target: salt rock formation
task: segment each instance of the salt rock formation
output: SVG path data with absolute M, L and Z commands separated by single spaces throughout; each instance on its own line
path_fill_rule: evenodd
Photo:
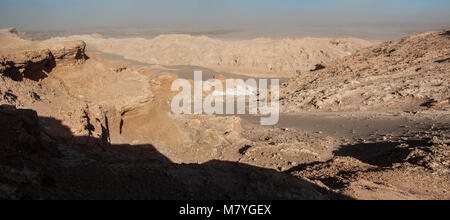
M 186 35 L 162 35 L 153 39 L 132 38 L 120 39 L 107 39 L 89 35 L 73 36 L 66 38 L 73 40 L 82 40 L 88 43 L 92 49 L 111 54 L 120 55 L 128 59 L 150 64 L 169 65 L 190 65 L 206 67 L 218 71 L 237 73 L 250 76 L 273 77 L 290 77 L 298 70 L 303 71 L 311 68 L 318 63 L 325 61 L 331 61 L 352 54 L 361 49 L 376 43 L 363 40 L 351 39 L 308 38 L 275 40 L 262 38 L 258 39 L 241 41 L 224 41 L 203 37 L 197 37 Z M 58 38 L 49 41 L 62 40 Z
M 449 30 L 445 30 L 416 35 L 399 40 L 387 42 L 380 45 L 364 49 L 354 55 L 328 63 L 324 63 L 323 68 L 318 70 L 304 71 L 299 72 L 296 78 L 286 83 L 281 87 L 282 91 L 281 98 L 283 112 L 298 112 L 303 110 L 342 111 L 390 109 L 409 110 L 418 109 L 422 107 L 445 108 L 450 98 L 450 39 Z

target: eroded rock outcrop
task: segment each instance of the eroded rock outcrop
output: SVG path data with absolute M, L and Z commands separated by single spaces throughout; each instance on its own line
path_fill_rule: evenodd
M 58 44 L 49 45 L 49 47 L 54 59 L 55 59 L 56 65 L 70 65 L 79 64 L 85 61 L 87 57 L 85 53 L 86 43 L 82 41 L 65 41 L 67 42 L 56 43 Z
M 58 65 L 62 66 L 80 64 L 86 60 L 85 48 L 86 44 L 81 41 L 64 41 L 51 44 L 25 41 L 17 37 L 14 33 L 9 30 L 4 30 L 0 32 L 3 33 L 0 39 L 2 43 L 0 47 L 0 73 L 17 81 L 21 81 L 24 77 L 30 79 L 37 81 L 42 79 Z

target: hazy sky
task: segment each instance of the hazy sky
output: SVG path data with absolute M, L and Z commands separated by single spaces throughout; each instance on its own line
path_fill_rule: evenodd
M 16 0 L 0 0 L 0 27 L 14 26 L 24 30 L 50 30 L 84 28 L 133 26 L 133 27 L 158 25 L 163 27 L 180 26 L 198 28 L 236 28 L 248 26 L 257 27 L 290 27 L 306 25 L 312 26 L 319 25 L 345 25 L 384 24 L 429 24 L 450 25 L 450 0 L 157 0 Z

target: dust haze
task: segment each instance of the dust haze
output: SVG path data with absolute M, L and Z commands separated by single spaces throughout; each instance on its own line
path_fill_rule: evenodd
M 61 35 L 102 32 L 100 34 L 109 34 L 113 37 L 129 35 L 147 37 L 153 37 L 160 34 L 180 33 L 187 34 L 200 34 L 223 39 L 244 39 L 262 37 L 280 38 L 285 37 L 355 37 L 374 40 L 387 40 L 397 38 L 416 33 L 444 28 L 450 19 L 450 15 L 446 12 L 450 10 L 450 5 L 447 1 L 437 0 L 428 1 L 414 0 L 386 1 L 326 0 L 317 1 L 295 0 L 286 0 L 282 1 L 266 0 L 261 1 L 251 0 L 240 1 L 236 0 L 218 1 L 205 0 L 185 1 L 180 0 L 158 1 L 135 0 L 127 1 L 114 0 L 110 1 L 104 0 L 90 1 L 86 0 L 76 1 L 68 1 L 46 0 L 37 2 L 29 0 L 14 1 L 8 0 L 1 0 L 0 5 L 0 27 L 6 28 L 12 26 L 16 27 L 23 31 L 57 31 Z

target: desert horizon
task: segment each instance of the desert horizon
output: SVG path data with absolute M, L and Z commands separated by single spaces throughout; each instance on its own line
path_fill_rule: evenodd
M 126 2 L 114 0 L 100 0 L 93 2 L 87 0 L 71 1 L 44 0 L 37 4 L 33 4 L 31 0 L 12 1 L 4 0 L 0 2 L 1 13 L 0 18 L 0 28 L 15 27 L 19 30 L 28 33 L 47 33 L 60 34 L 64 36 L 86 34 L 103 34 L 107 37 L 129 36 L 150 38 L 163 34 L 179 34 L 204 35 L 214 38 L 240 40 L 262 37 L 272 38 L 299 37 L 324 37 L 343 38 L 350 37 L 384 41 L 393 40 L 410 35 L 447 28 L 450 17 L 447 12 L 450 8 L 448 2 L 444 0 L 423 1 L 419 0 L 380 1 L 326 0 L 317 2 L 305 0 L 285 0 L 281 3 L 270 0 L 257 1 L 253 0 L 236 0 L 216 1 L 200 0 L 188 1 L 172 0 L 168 1 L 146 0 L 131 0 Z M 46 40 L 39 36 L 40 40 Z
M 179 34 L 197 36 L 206 36 L 214 39 L 231 41 L 250 40 L 260 38 L 282 39 L 285 38 L 304 38 L 308 37 L 327 38 L 354 38 L 367 40 L 382 41 L 396 40 L 407 36 L 446 28 L 449 24 L 377 24 L 339 25 L 306 25 L 295 27 L 274 28 L 267 30 L 263 30 L 257 27 L 210 27 L 196 28 L 184 27 L 180 25 L 173 27 L 161 27 L 149 25 L 145 25 L 138 27 L 105 27 L 89 28 L 67 29 L 19 29 L 23 38 L 31 40 L 46 40 L 57 37 L 67 37 L 75 35 L 86 35 L 99 34 L 106 38 L 145 38 L 150 39 L 162 35 Z M 16 26 L 6 26 L 2 29 L 9 28 Z
M 304 0 L 150 1 L 133 0 L 125 1 L 65 1 L 45 0 L 35 6 L 31 0 L 2 0 L 0 6 L 0 198 L 7 200 L 158 200 L 187 201 L 182 205 L 169 203 L 170 215 L 202 217 L 244 215 L 278 215 L 271 211 L 289 208 L 273 201 L 287 200 L 295 207 L 298 200 L 449 200 L 450 195 L 450 29 L 449 2 L 440 0 L 359 1 L 347 0 L 308 1 Z M 226 201 L 225 207 L 202 207 L 193 201 Z M 238 201 L 261 201 L 245 206 L 246 213 L 235 212 L 233 202 Z

